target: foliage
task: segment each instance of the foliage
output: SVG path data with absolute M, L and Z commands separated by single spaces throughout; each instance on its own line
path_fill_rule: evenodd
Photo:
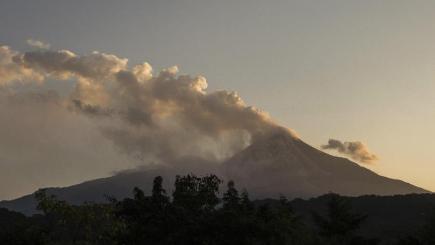
M 362 237 L 357 231 L 367 216 L 354 212 L 350 203 L 338 195 L 330 195 L 326 210 L 312 213 L 315 228 L 300 217 L 296 215 L 287 199 L 282 197 L 277 201 L 260 203 L 251 201 L 246 191 L 239 192 L 234 182 L 229 180 L 225 192 L 220 193 L 221 180 L 215 175 L 200 177 L 191 174 L 184 176 L 176 176 L 173 193 L 170 197 L 163 188 L 163 179 L 159 176 L 154 179 L 151 195 L 146 195 L 140 188 L 134 188 L 132 197 L 121 200 L 110 198 L 106 204 L 85 203 L 81 205 L 73 205 L 47 194 L 45 190 L 40 190 L 35 194 L 41 214 L 30 217 L 0 208 L 0 244 L 83 244 L 131 245 L 140 244 L 165 245 L 266 245 L 305 244 L 357 245 L 362 244 L 378 244 L 379 240 Z M 398 244 L 434 244 L 435 215 L 418 234 L 398 240 Z
M 327 205 L 327 216 L 322 216 L 315 212 L 312 214 L 315 222 L 319 229 L 319 233 L 326 244 L 341 244 L 345 245 L 350 244 L 366 244 L 367 242 L 353 233 L 358 230 L 361 224 L 367 217 L 367 216 L 355 213 L 353 213 L 350 203 L 346 200 L 335 194 L 332 194 Z

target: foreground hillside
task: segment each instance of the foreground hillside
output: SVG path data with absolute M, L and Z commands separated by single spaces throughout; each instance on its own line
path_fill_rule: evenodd
M 150 196 L 138 188 L 133 189 L 133 198 L 118 199 L 108 198 L 105 203 L 86 203 L 79 205 L 73 205 L 59 199 L 43 190 L 38 191 L 33 197 L 40 214 L 30 216 L 0 208 L 0 244 L 175 244 L 223 244 L 274 244 L 313 244 L 349 245 L 370 244 L 433 244 L 435 231 L 435 194 L 416 194 L 389 196 L 377 196 L 343 197 L 336 194 L 329 194 L 308 200 L 296 199 L 290 202 L 286 198 L 251 201 L 247 192 L 240 192 L 232 181 L 228 182 L 226 190 L 220 191 L 222 181 L 215 175 L 200 177 L 188 175 L 176 177 L 172 195 L 167 195 L 161 177 L 154 177 Z
M 355 212 L 367 215 L 367 218 L 362 224 L 358 234 L 369 237 L 378 237 L 385 241 L 392 241 L 412 235 L 418 232 L 421 228 L 431 217 L 435 217 L 435 194 L 409 194 L 405 195 L 381 196 L 374 195 L 354 197 L 340 197 L 349 202 Z M 313 223 L 311 214 L 314 212 L 327 213 L 327 205 L 333 195 L 329 194 L 307 200 L 297 199 L 292 201 L 291 205 L 294 211 L 305 219 L 309 223 Z

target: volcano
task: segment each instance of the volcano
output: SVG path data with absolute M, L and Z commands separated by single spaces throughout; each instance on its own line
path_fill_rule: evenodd
M 226 178 L 237 180 L 238 185 L 249 190 L 259 197 L 283 195 L 289 197 L 311 197 L 331 192 L 349 196 L 355 196 L 371 194 L 378 195 L 387 195 L 417 193 L 427 193 L 427 191 L 403 181 L 384 177 L 345 158 L 333 156 L 323 152 L 305 143 L 299 138 L 284 130 L 279 131 L 259 139 L 242 151 L 236 154 L 223 164 Z
M 428 193 L 428 191 L 400 180 L 384 177 L 345 158 L 333 156 L 323 152 L 307 144 L 286 129 L 281 129 L 269 134 L 255 139 L 251 145 L 217 166 L 206 167 L 202 163 L 190 164 L 188 169 L 155 168 L 151 170 L 136 170 L 128 171 L 106 178 L 98 179 L 63 188 L 48 188 L 48 193 L 53 194 L 64 200 L 74 204 L 79 204 L 86 201 L 103 202 L 105 195 L 121 198 L 131 196 L 132 189 L 137 186 L 147 191 L 151 190 L 152 179 L 160 174 L 165 180 L 166 188 L 170 190 L 176 174 L 194 173 L 199 175 L 214 173 L 225 180 L 234 180 L 239 189 L 246 189 L 254 199 L 271 198 L 276 198 L 281 195 L 291 198 L 308 198 L 332 192 L 348 196 L 371 195 L 388 195 L 418 193 Z M 36 213 L 36 202 L 31 194 L 14 200 L 0 202 L 0 206 L 28 214 Z

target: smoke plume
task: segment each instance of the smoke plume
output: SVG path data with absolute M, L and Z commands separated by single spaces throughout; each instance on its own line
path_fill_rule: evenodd
M 87 116 L 97 127 L 102 135 L 111 141 L 122 151 L 144 161 L 169 162 L 181 157 L 194 156 L 217 161 L 228 157 L 247 146 L 250 141 L 278 127 L 266 113 L 245 104 L 237 93 L 226 91 L 207 92 L 207 80 L 202 76 L 178 75 L 178 67 L 167 68 L 156 74 L 148 63 L 144 63 L 129 67 L 127 59 L 95 51 L 86 55 L 78 55 L 68 50 L 48 50 L 42 49 L 22 53 L 12 50 L 6 46 L 0 46 L 0 86 L 7 87 L 16 82 L 24 83 L 31 82 L 43 83 L 49 80 L 62 81 L 75 81 L 74 89 L 64 97 L 59 98 L 60 104 L 71 112 Z
M 33 91 L 22 91 L 18 92 L 0 89 L 0 185 L 4 188 L 0 188 L 0 199 L 11 198 L 26 194 L 42 187 L 71 185 L 81 181 L 109 175 L 110 172 L 125 168 L 133 168 L 139 163 L 133 159 L 116 151 L 112 143 L 101 134 L 97 125 L 87 117 L 79 113 L 73 113 L 66 107 L 62 98 L 57 92 L 48 90 L 39 92 Z
M 336 150 L 340 153 L 350 156 L 353 160 L 359 161 L 363 163 L 371 163 L 379 159 L 378 158 L 375 154 L 374 154 L 370 152 L 366 145 L 361 142 L 357 141 L 353 142 L 342 142 L 338 140 L 334 139 L 329 139 L 328 144 L 324 145 L 321 146 L 322 149 L 329 149 Z
M 41 41 L 33 39 L 29 39 L 26 41 L 29 46 L 34 47 L 40 49 L 49 49 L 51 45 L 47 43 L 45 43 Z
M 11 50 L 8 46 L 0 46 L 0 86 L 10 85 L 11 82 L 21 82 L 25 81 L 40 82 L 43 80 L 43 76 L 33 70 L 15 62 L 14 59 L 19 54 L 15 51 Z

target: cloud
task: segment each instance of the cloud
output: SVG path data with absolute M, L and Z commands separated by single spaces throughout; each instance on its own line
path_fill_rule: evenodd
M 0 90 L 0 185 L 4 188 L 0 188 L 0 199 L 11 198 L 30 193 L 39 188 L 50 186 L 64 186 L 99 177 L 108 176 L 113 171 L 121 169 L 134 167 L 138 162 L 123 154 L 119 153 L 110 141 L 102 135 L 97 125 L 85 115 L 72 112 L 64 105 L 68 102 L 55 91 L 50 90 L 42 91 L 10 91 Z
M 242 149 L 248 144 L 250 139 L 276 127 L 267 114 L 255 108 L 247 106 L 239 96 L 233 92 L 224 91 L 206 92 L 207 84 L 205 77 L 200 76 L 192 77 L 185 75 L 177 76 L 175 67 L 162 71 L 155 77 L 150 74 L 138 76 L 134 71 L 145 70 L 137 66 L 130 70 L 117 71 L 112 89 L 106 90 L 109 98 L 107 103 L 94 103 L 93 106 L 98 107 L 100 111 L 112 111 L 111 117 L 119 119 L 119 125 L 106 127 L 104 131 L 107 136 L 123 149 L 131 154 L 140 154 L 154 157 L 167 162 L 186 155 L 193 155 L 219 159 L 225 158 Z M 247 139 L 242 142 L 238 139 Z
M 47 50 L 39 50 L 41 51 L 26 52 L 22 54 L 18 54 L 14 56 L 14 61 L 18 64 L 41 73 L 46 77 L 55 77 L 59 79 L 78 78 L 86 78 L 96 80 L 100 80 L 108 79 L 113 75 L 121 70 L 126 69 L 126 67 L 128 60 L 119 58 L 116 56 L 95 51 L 87 55 L 79 56 L 72 52 L 67 50 L 59 50 L 55 51 Z
M 95 123 L 101 133 L 122 151 L 145 161 L 170 162 L 177 158 L 189 156 L 200 157 L 212 160 L 220 160 L 228 157 L 247 146 L 251 140 L 279 127 L 266 113 L 254 107 L 246 105 L 238 93 L 224 90 L 208 92 L 206 78 L 200 76 L 178 75 L 179 70 L 177 66 L 169 67 L 154 75 L 151 65 L 146 62 L 129 67 L 127 59 L 96 51 L 86 55 L 78 55 L 68 50 L 40 50 L 21 53 L 4 46 L 2 54 L 0 51 L 0 60 L 5 60 L 0 66 L 0 71 L 8 75 L 2 77 L 2 84 L 11 84 L 17 81 L 36 81 L 43 82 L 49 80 L 71 80 L 75 82 L 74 89 L 63 98 L 65 106 L 73 113 L 79 113 L 86 116 Z
M 8 85 L 12 82 L 22 82 L 26 81 L 39 82 L 43 81 L 44 77 L 38 72 L 31 68 L 26 67 L 21 64 L 16 63 L 14 59 L 18 53 L 18 52 L 11 50 L 10 47 L 0 45 L 0 87 Z
M 361 142 L 357 141 L 353 142 L 342 142 L 338 140 L 334 139 L 329 139 L 328 144 L 320 146 L 322 147 L 320 148 L 327 150 L 331 149 L 332 150 L 336 150 L 340 153 L 350 156 L 353 160 L 359 161 L 363 163 L 371 163 L 377 160 L 378 160 L 378 156 L 370 152 L 366 145 Z
M 49 49 L 51 45 L 47 43 L 45 43 L 41 41 L 33 39 L 29 39 L 26 41 L 29 46 L 34 47 L 40 49 Z
M 211 171 L 223 161 L 246 147 L 253 141 L 283 127 L 276 124 L 267 113 L 246 104 L 236 92 L 222 90 L 209 92 L 206 78 L 202 76 L 179 75 L 179 67 L 173 66 L 156 73 L 148 62 L 128 66 L 128 60 L 115 55 L 98 52 L 80 55 L 68 50 L 55 50 L 39 49 L 35 51 L 19 52 L 5 46 L 0 46 L 0 136 L 0 163 L 4 174 L 0 174 L 0 185 L 7 185 L 15 181 L 9 177 L 18 175 L 33 181 L 21 180 L 22 185 L 15 188 L 20 195 L 46 185 L 63 185 L 85 180 L 107 175 L 114 171 L 141 165 L 166 166 L 176 169 L 195 170 Z M 69 84 L 70 87 L 52 86 L 56 83 Z M 12 193 L 0 193 L 0 199 Z M 49 86 L 59 90 L 47 92 Z

